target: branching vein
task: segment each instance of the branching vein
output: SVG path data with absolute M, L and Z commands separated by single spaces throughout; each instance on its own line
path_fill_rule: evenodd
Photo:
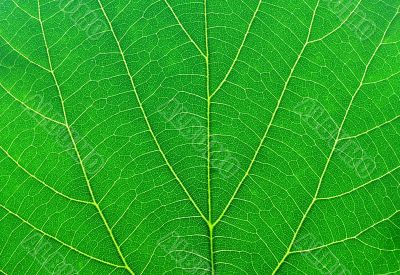
M 380 48 L 393 21 L 397 17 L 398 13 L 396 13 L 387 27 L 383 34 L 381 39 L 372 54 L 365 68 L 359 84 L 350 101 L 346 109 L 346 111 L 342 120 L 335 139 L 334 144 L 332 148 L 328 157 L 321 175 L 314 195 L 298 226 L 296 230 L 285 254 L 272 273 L 274 274 L 278 271 L 289 255 L 296 239 L 307 217 L 314 205 L 317 200 L 322 183 L 328 169 L 330 162 L 335 151 L 341 135 L 347 117 L 349 113 L 355 99 L 362 87 L 370 66 L 373 60 Z
M 318 8 L 319 2 L 318 2 L 317 6 L 314 11 L 311 21 L 308 34 L 305 42 L 300 52 L 291 69 L 288 77 L 286 80 L 281 93 L 271 117 L 267 127 L 261 140 L 256 150 L 246 171 L 236 188 L 228 203 L 220 215 L 214 223 L 215 224 L 219 223 L 231 205 L 233 201 L 237 195 L 242 185 L 246 179 L 249 175 L 252 168 L 260 151 L 266 140 L 272 125 L 274 121 L 282 102 L 282 100 L 286 92 L 291 79 L 296 68 L 308 44 L 309 39 L 311 35 L 311 32 L 315 17 L 316 9 Z
M 109 26 L 111 32 L 118 47 L 125 69 L 130 81 L 134 94 L 139 106 L 141 111 L 147 127 L 161 155 L 169 169 L 180 185 L 184 191 L 188 198 L 199 214 L 203 220 L 207 221 L 207 219 L 198 206 L 181 180 L 173 168 L 166 156 L 159 143 L 148 119 L 148 117 L 144 109 L 143 105 L 136 88 L 132 74 L 128 66 L 125 56 L 124 51 L 123 51 L 118 38 L 116 34 L 113 26 L 105 10 L 103 5 L 100 0 L 97 0 L 100 6 L 103 14 Z
M 128 264 L 115 237 L 113 232 L 110 227 L 99 205 L 96 200 L 90 181 L 79 150 L 78 149 L 77 144 L 71 130 L 68 120 L 65 106 L 63 97 L 59 83 L 56 77 L 55 71 L 53 70 L 53 66 L 50 53 L 50 49 L 47 42 L 43 21 L 41 17 L 41 11 L 40 0 L 38 0 L 38 8 L 39 20 L 42 32 L 44 42 L 46 49 L 49 64 L 51 73 L 56 87 L 58 92 L 61 104 L 66 127 L 71 141 L 73 145 L 78 160 L 91 197 L 94 205 L 103 222 L 110 237 L 116 249 L 119 256 L 124 264 L 125 269 L 130 273 L 134 275 L 134 273 Z

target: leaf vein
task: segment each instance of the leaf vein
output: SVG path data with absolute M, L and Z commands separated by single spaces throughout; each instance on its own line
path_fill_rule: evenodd
M 98 0 L 100 7 L 105 18 L 107 22 L 111 32 L 116 43 L 122 59 L 127 75 L 129 78 L 134 94 L 139 106 L 141 111 L 147 127 L 157 148 L 169 169 L 178 182 L 196 210 L 197 210 L 202 218 L 207 222 L 207 219 L 199 208 L 187 189 L 173 168 L 161 147 L 152 128 L 147 115 L 145 111 L 141 100 L 139 96 L 131 73 L 126 60 L 124 52 L 122 48 L 115 32 L 112 24 L 105 10 L 103 5 L 100 0 Z
M 10 210 L 6 207 L 0 204 L 0 207 L 10 214 L 29 226 L 34 230 L 53 240 L 66 247 L 74 251 L 79 254 L 84 256 L 92 260 L 111 266 L 118 268 L 125 268 L 125 266 L 118 265 L 98 258 L 90 255 L 64 242 L 56 237 L 52 235 L 47 233 L 41 229 L 38 228 L 20 216 L 16 213 Z
M 305 212 L 294 234 L 286 252 L 272 273 L 274 274 L 278 271 L 290 253 L 294 243 L 300 230 L 305 222 L 306 218 L 315 204 L 317 200 L 320 189 L 325 175 L 328 169 L 329 165 L 338 143 L 344 125 L 349 112 L 357 95 L 361 89 L 363 85 L 364 80 L 368 72 L 369 67 L 381 46 L 392 23 L 398 15 L 398 10 L 388 25 L 382 36 L 382 37 L 366 65 L 362 76 L 360 82 L 349 103 L 337 133 L 334 144 L 328 157 L 325 165 L 321 175 L 314 195 L 311 202 Z
M 317 6 L 314 12 L 311 21 L 308 34 L 305 42 L 296 60 L 295 61 L 285 82 L 281 93 L 271 117 L 267 127 L 261 140 L 246 171 L 236 188 L 228 203 L 218 218 L 213 224 L 217 224 L 223 217 L 231 205 L 238 193 L 246 178 L 248 177 L 257 157 L 267 137 L 271 127 L 275 119 L 277 113 L 281 105 L 284 96 L 288 88 L 289 83 L 293 76 L 295 70 L 308 44 L 309 39 L 311 35 L 312 26 L 314 21 L 315 15 L 316 10 L 319 4 L 319 0 Z
M 100 217 L 103 222 L 110 237 L 116 249 L 119 256 L 124 264 L 125 268 L 129 273 L 134 274 L 134 273 L 128 264 L 114 235 L 99 205 L 96 200 L 86 169 L 83 163 L 81 155 L 78 149 L 77 144 L 72 133 L 68 120 L 64 103 L 64 101 L 60 86 L 56 77 L 55 72 L 53 68 L 52 61 L 50 55 L 50 50 L 47 41 L 45 33 L 44 25 L 41 16 L 41 9 L 40 0 L 38 0 L 38 11 L 39 21 L 46 50 L 51 73 L 56 87 L 58 92 L 66 127 L 71 141 L 80 165 L 83 175 L 91 197 L 94 205 Z

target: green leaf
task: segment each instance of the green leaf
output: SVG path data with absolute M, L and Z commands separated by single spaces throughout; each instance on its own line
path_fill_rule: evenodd
M 294 1 L 272 0 L 187 1 L 173 0 L 142 1 L 108 0 L 1 0 L 0 8 L 0 272 L 7 274 L 388 274 L 400 274 L 400 25 L 398 0 L 371 1 L 367 0 L 342 1 L 314 0 Z

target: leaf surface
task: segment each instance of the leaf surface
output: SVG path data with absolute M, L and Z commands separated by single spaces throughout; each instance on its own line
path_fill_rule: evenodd
M 205 1 L 43 0 L 2 0 L 0 7 L 0 271 L 6 274 L 354 274 L 396 274 L 400 272 L 400 36 L 399 1 L 255 0 Z

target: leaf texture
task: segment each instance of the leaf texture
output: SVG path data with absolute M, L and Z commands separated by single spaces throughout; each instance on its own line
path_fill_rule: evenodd
M 8 274 L 400 274 L 400 0 L 371 1 L 367 0 L 332 1 L 324 0 L 285 1 L 281 0 L 151 0 L 147 1 L 107 0 L 0 0 L 0 272 Z

